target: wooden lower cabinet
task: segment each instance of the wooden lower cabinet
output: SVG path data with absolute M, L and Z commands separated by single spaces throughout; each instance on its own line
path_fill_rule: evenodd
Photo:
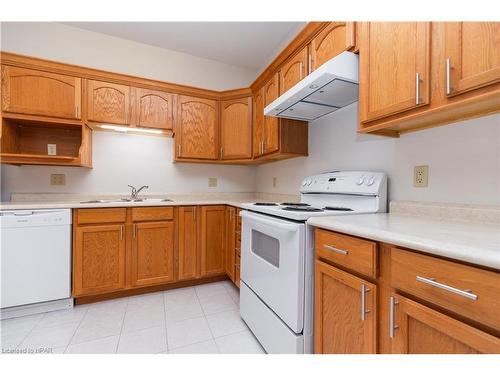
M 375 285 L 362 279 L 340 270 L 324 262 L 317 260 L 315 264 L 315 284 L 314 343 L 315 353 L 330 354 L 376 354 L 377 326 L 376 314 L 377 308 L 376 303 L 377 289 Z
M 152 222 L 134 223 L 132 228 L 133 234 L 131 258 L 131 283 L 135 286 L 143 286 L 154 285 L 174 281 L 174 223 L 171 221 L 161 221 L 159 222 Z
M 212 206 L 201 206 L 200 209 L 200 246 L 201 276 L 211 276 L 220 275 L 225 273 L 225 263 L 224 259 L 226 243 L 225 234 L 226 206 L 222 205 L 216 205 Z
M 394 295 L 394 334 L 392 340 L 392 352 L 399 354 L 461 354 L 500 353 L 500 339 L 486 333 L 405 297 L 398 295 Z
M 177 226 L 178 258 L 178 281 L 185 280 L 194 279 L 200 276 L 199 267 L 200 265 L 199 258 L 197 214 L 198 208 L 197 206 L 178 207 Z
M 233 282 L 235 281 L 235 259 L 236 255 L 235 251 L 236 247 L 236 213 L 237 211 L 235 207 L 227 207 L 226 222 L 226 236 L 225 259 L 225 269 L 226 273 Z
M 125 231 L 124 224 L 103 224 L 101 225 L 78 226 L 74 231 L 73 268 L 73 295 L 77 297 L 83 295 L 104 293 L 111 292 L 125 288 L 125 263 L 126 251 L 124 231 Z

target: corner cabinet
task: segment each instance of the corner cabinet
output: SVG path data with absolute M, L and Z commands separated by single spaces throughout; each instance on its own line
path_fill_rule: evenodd
M 177 225 L 178 269 L 178 277 L 179 281 L 184 280 L 197 279 L 200 275 L 200 259 L 199 252 L 198 229 L 198 206 L 186 206 L 178 208 Z
M 201 276 L 213 276 L 225 274 L 225 259 L 224 259 L 226 244 L 226 206 L 221 205 L 219 206 L 200 206 L 200 246 Z
M 252 97 L 240 98 L 242 99 L 225 100 L 221 102 L 220 147 L 220 156 L 221 160 L 251 159 L 252 155 Z
M 194 97 L 182 95 L 178 97 L 177 112 L 177 117 L 175 127 L 175 160 L 187 159 L 194 160 L 217 160 L 219 157 L 219 149 L 218 134 L 219 130 L 218 123 L 218 102 L 214 100 L 203 99 Z
M 1 106 L 3 112 L 28 115 L 34 115 L 76 120 L 81 118 L 82 79 L 77 77 L 18 67 L 2 65 L 1 70 Z

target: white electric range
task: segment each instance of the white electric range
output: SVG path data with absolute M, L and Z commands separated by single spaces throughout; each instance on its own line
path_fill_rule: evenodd
M 313 316 L 314 260 L 313 229 L 306 222 L 309 217 L 386 212 L 387 206 L 387 179 L 385 173 L 352 171 L 335 171 L 311 176 L 304 179 L 300 188 L 301 198 L 299 203 L 276 203 L 262 202 L 246 203 L 242 205 L 245 210 L 241 211 L 242 221 L 240 303 L 240 315 L 268 353 L 313 353 Z

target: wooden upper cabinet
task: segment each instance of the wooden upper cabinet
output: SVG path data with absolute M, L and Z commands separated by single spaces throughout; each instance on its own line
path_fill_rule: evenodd
M 187 96 L 179 96 L 177 105 L 176 142 L 177 147 L 176 154 L 178 158 L 187 159 L 197 159 L 214 160 L 218 159 L 219 154 L 218 149 L 218 105 L 217 101 Z
M 125 125 L 130 124 L 130 86 L 92 80 L 87 80 L 87 119 L 94 122 L 114 124 Z
M 310 45 L 311 63 L 309 68 L 311 72 L 315 70 L 323 64 L 342 52 L 349 50 L 355 47 L 355 26 L 354 22 L 331 22 L 312 40 Z
M 220 206 L 201 206 L 200 228 L 201 270 L 201 276 L 205 276 L 220 275 L 225 273 L 225 264 L 224 260 L 225 248 L 225 233 L 226 207 L 222 205 Z
M 264 116 L 263 139 L 262 154 L 266 154 L 274 152 L 279 150 L 279 119 L 275 117 Z M 272 102 L 279 97 L 279 74 L 277 73 L 263 86 L 264 108 Z
M 371 22 L 362 24 L 362 35 L 360 49 L 360 121 L 364 122 L 381 118 L 397 113 L 410 110 L 429 103 L 430 77 L 430 22 Z
M 263 87 L 254 93 L 253 102 L 253 156 L 256 157 L 260 156 L 262 153 L 262 147 L 264 139 L 264 100 Z
M 377 291 L 375 285 L 320 261 L 316 261 L 315 270 L 314 323 L 314 347 L 315 353 L 322 354 L 376 354 L 377 328 L 376 312 Z
M 135 90 L 135 102 L 136 120 L 135 125 L 139 127 L 153 128 L 165 130 L 173 130 L 173 95 L 165 92 L 154 90 L 139 88 L 135 89 Z
M 500 22 L 447 22 L 445 25 L 445 57 L 449 62 L 448 75 L 446 78 L 446 95 L 456 95 L 474 89 L 486 86 L 500 81 L 500 54 L 499 50 L 500 40 Z
M 500 353 L 500 339 L 454 319 L 402 296 L 396 295 L 394 307 L 394 334 L 391 341 L 393 353 L 402 354 L 473 354 L 486 353 L 495 354 Z
M 174 280 L 174 224 L 171 220 L 161 222 L 148 222 L 134 223 L 132 229 L 132 235 L 133 239 L 131 257 L 131 281 L 133 286 L 145 286 L 166 283 Z
M 125 236 L 123 224 L 96 225 L 76 227 L 75 232 L 73 255 L 73 294 L 77 296 L 104 293 L 119 290 L 125 288 Z
M 221 101 L 221 159 L 225 160 L 236 159 L 246 159 L 252 157 L 252 97 Z
M 178 207 L 178 232 L 177 236 L 178 240 L 178 279 L 181 280 L 193 279 L 199 277 L 199 265 L 200 259 L 199 255 L 198 240 L 197 210 L 197 206 Z
M 68 119 L 81 119 L 81 78 L 58 74 L 10 66 L 2 65 L 1 69 L 2 111 L 19 114 L 36 115 Z
M 297 83 L 303 79 L 308 73 L 308 47 L 306 46 L 285 63 L 280 69 L 279 74 L 279 78 L 280 82 L 279 89 L 280 95 L 287 91 Z

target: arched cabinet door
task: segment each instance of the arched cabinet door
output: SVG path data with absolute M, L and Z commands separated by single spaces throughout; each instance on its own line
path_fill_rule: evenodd
M 279 73 L 280 81 L 280 95 L 286 92 L 297 83 L 303 79 L 308 73 L 308 50 L 307 46 L 300 51 L 288 60 L 281 68 Z
M 87 80 L 87 100 L 88 98 L 87 120 L 100 123 L 106 123 L 124 125 L 130 125 L 130 87 L 125 85 L 115 84 L 101 81 Z
M 136 99 L 135 103 L 136 119 L 135 126 L 142 127 L 169 130 L 173 130 L 173 95 L 172 94 L 160 91 L 140 88 L 141 89 L 136 89 L 135 95 Z
M 67 119 L 81 119 L 81 78 L 10 66 L 2 65 L 2 72 L 1 86 L 2 90 L 2 111 L 11 113 L 46 116 Z
M 262 150 L 263 150 L 262 154 L 267 154 L 279 151 L 279 119 L 275 117 L 264 116 L 264 133 Z M 263 89 L 264 91 L 264 108 L 278 98 L 279 94 L 279 76 L 277 72 L 265 85 Z
M 245 159 L 251 158 L 252 154 L 252 97 L 222 101 L 221 106 L 221 143 L 220 156 L 222 160 Z
M 263 87 L 254 93 L 253 100 L 253 157 L 256 158 L 262 155 L 263 152 L 262 147 L 264 139 L 264 100 Z
M 311 62 L 310 71 L 313 71 L 332 58 L 340 53 L 351 49 L 355 47 L 355 26 L 354 22 L 330 22 L 311 42 Z
M 218 159 L 218 105 L 217 101 L 181 95 L 178 99 L 177 112 L 177 120 L 175 133 L 176 145 L 176 159 L 190 159 L 213 160 Z

